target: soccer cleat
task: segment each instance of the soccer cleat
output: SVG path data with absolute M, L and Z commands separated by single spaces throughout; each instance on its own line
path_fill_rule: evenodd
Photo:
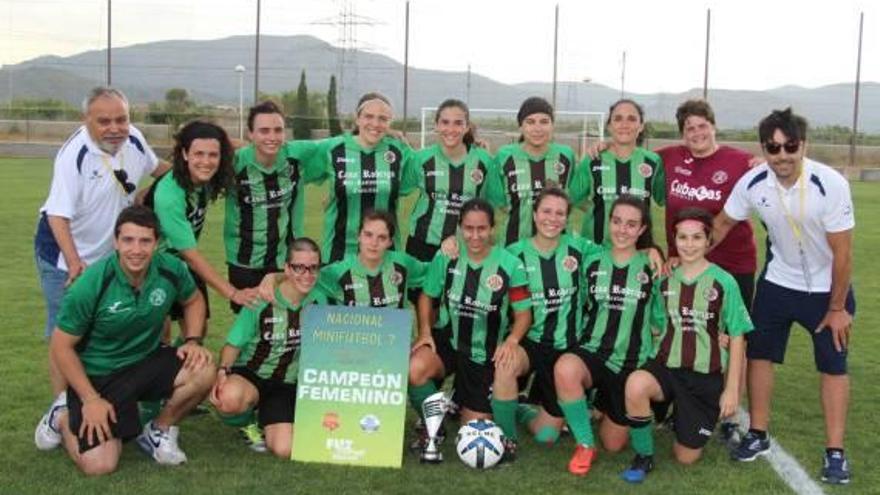
M 179 448 L 178 443 L 179 429 L 175 426 L 170 427 L 167 432 L 161 430 L 156 427 L 152 420 L 144 428 L 142 432 L 137 438 L 137 443 L 142 450 L 149 455 L 157 462 L 164 465 L 178 465 L 187 461 L 185 453 Z
M 823 467 L 821 471 L 821 481 L 831 484 L 848 484 L 850 480 L 850 473 L 848 463 L 843 452 L 837 451 L 825 452 L 823 460 Z
M 62 441 L 62 435 L 58 423 L 59 415 L 67 409 L 67 401 L 66 390 L 57 396 L 39 422 L 35 430 L 34 437 L 34 441 L 37 448 L 44 451 L 52 450 L 60 445 Z
M 503 438 L 504 451 L 501 460 L 499 461 L 499 465 L 507 464 L 511 464 L 516 461 L 517 454 L 518 444 L 517 440 L 512 439 L 508 438 Z
M 262 430 L 257 423 L 251 423 L 239 429 L 240 433 L 251 450 L 259 453 L 263 453 L 267 451 L 264 435 Z
M 748 432 L 742 439 L 737 447 L 732 450 L 730 455 L 732 459 L 742 462 L 750 462 L 754 460 L 759 456 L 766 455 L 769 453 L 770 443 L 769 438 L 762 439 L 753 432 Z
M 631 463 L 630 467 L 625 470 L 621 473 L 621 479 L 630 483 L 640 483 L 644 481 L 648 473 L 652 471 L 654 467 L 653 460 L 653 456 L 645 456 L 636 454 Z
M 590 470 L 593 463 L 597 456 L 597 452 L 595 448 L 578 444 L 574 453 L 568 464 L 568 471 L 572 474 L 579 476 L 586 476 Z

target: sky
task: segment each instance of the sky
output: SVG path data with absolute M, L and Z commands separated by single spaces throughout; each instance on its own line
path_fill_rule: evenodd
M 865 12 L 861 81 L 880 81 L 880 0 L 716 0 L 665 2 L 646 0 L 595 1 L 579 0 L 411 0 L 409 62 L 412 67 L 453 71 L 472 71 L 502 82 L 553 81 L 554 7 L 559 5 L 558 81 L 581 81 L 585 79 L 619 89 L 623 72 L 625 90 L 630 93 L 679 92 L 703 85 L 707 9 L 711 10 L 709 86 L 714 89 L 767 89 L 791 84 L 812 87 L 856 80 L 859 13 Z M 15 64 L 44 54 L 65 56 L 106 46 L 108 0 L 0 0 L 0 65 Z M 261 33 L 276 35 L 310 34 L 339 45 L 344 36 L 337 23 L 343 10 L 353 12 L 360 21 L 349 38 L 358 47 L 381 53 L 403 62 L 405 42 L 405 0 L 261 0 Z M 168 39 L 210 39 L 255 33 L 257 0 L 112 0 L 113 46 L 123 46 Z

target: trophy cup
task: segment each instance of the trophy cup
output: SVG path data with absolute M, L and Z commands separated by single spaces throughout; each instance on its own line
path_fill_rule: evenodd
M 423 401 L 422 407 L 425 429 L 427 434 L 428 440 L 421 454 L 420 459 L 421 463 L 438 463 L 442 462 L 443 458 L 442 454 L 439 450 L 437 443 L 437 434 L 441 426 L 448 407 L 448 402 L 443 392 L 436 392 Z

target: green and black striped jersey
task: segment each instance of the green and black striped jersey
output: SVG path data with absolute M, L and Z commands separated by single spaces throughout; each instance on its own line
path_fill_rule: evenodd
M 176 254 L 182 251 L 196 248 L 203 227 L 207 209 L 208 199 L 208 192 L 206 186 L 198 186 L 188 193 L 177 181 L 172 173 L 168 172 L 154 182 L 151 186 L 144 201 L 145 205 L 154 210 L 159 220 L 160 230 L 160 250 L 166 250 Z
M 312 291 L 300 305 L 294 305 L 283 296 L 280 289 L 276 288 L 274 302 L 262 302 L 255 308 L 242 307 L 227 337 L 226 343 L 241 350 L 233 366 L 246 367 L 262 378 L 280 381 L 291 384 L 295 383 L 297 379 L 301 333 L 300 322 L 302 309 L 310 304 L 326 304 L 324 296 L 317 291 Z
M 363 148 L 352 134 L 346 133 L 317 142 L 318 149 L 312 157 L 311 166 L 321 170 L 321 180 L 331 179 L 328 194 L 328 201 L 324 213 L 322 260 L 327 263 L 339 261 L 349 254 L 357 254 L 357 238 L 363 214 L 371 210 L 385 210 L 396 216 L 399 197 L 412 191 L 416 186 L 411 182 L 415 174 L 409 173 L 406 169 L 411 150 L 408 145 L 386 136 L 372 149 Z M 395 246 L 399 245 L 399 236 L 395 236 Z
M 521 144 L 516 143 L 503 146 L 499 149 L 494 161 L 494 166 L 487 182 L 486 198 L 496 207 L 502 207 L 510 209 L 499 234 L 505 247 L 521 239 L 530 237 L 534 234 L 533 217 L 533 202 L 540 191 L 551 183 L 566 190 L 576 162 L 571 148 L 554 142 L 550 144 L 545 154 L 541 156 L 531 156 L 523 150 Z
M 669 368 L 680 368 L 702 373 L 721 373 L 727 370 L 728 350 L 719 345 L 718 339 L 721 332 L 733 337 L 744 335 L 754 328 L 735 279 L 715 264 L 711 264 L 698 277 L 689 281 L 684 278 L 681 267 L 676 268 L 671 275 L 658 283 L 659 295 L 652 304 L 652 324 L 663 332 L 655 351 L 657 360 Z
M 637 252 L 625 263 L 615 263 L 610 247 L 586 260 L 585 274 L 588 287 L 586 326 L 582 347 L 598 356 L 611 371 L 633 370 L 644 363 L 653 349 L 651 326 L 650 302 L 655 295 L 648 254 Z
M 389 307 L 404 308 L 408 289 L 422 286 L 424 280 L 427 264 L 419 261 L 406 253 L 388 250 L 385 254 L 382 264 L 375 270 L 369 270 L 360 263 L 357 255 L 347 255 L 344 259 L 321 268 L 318 285 L 332 304 L 352 306 Z
M 415 174 L 413 181 L 421 191 L 410 218 L 410 236 L 432 246 L 439 246 L 443 239 L 455 234 L 459 222 L 460 210 L 463 203 L 475 197 L 483 196 L 484 185 L 491 166 L 491 158 L 487 151 L 477 146 L 471 146 L 463 160 L 455 164 L 444 154 L 440 145 L 436 144 L 412 155 L 413 166 L 409 170 Z
M 556 249 L 548 252 L 541 252 L 535 246 L 532 239 L 524 239 L 506 248 L 522 261 L 528 276 L 528 283 L 532 307 L 532 324 L 526 337 L 530 340 L 560 350 L 570 349 L 579 343 L 583 333 L 583 311 L 587 294 L 587 286 L 584 273 L 585 259 L 603 249 L 582 237 L 563 234 Z
M 664 205 L 666 197 L 665 188 L 665 174 L 661 158 L 653 152 L 637 146 L 627 160 L 621 160 L 608 150 L 602 152 L 596 160 L 585 158 L 572 179 L 571 188 L 574 194 L 579 196 L 585 191 L 592 196 L 588 211 L 584 216 L 581 233 L 585 237 L 599 244 L 611 245 L 608 235 L 608 225 L 612 203 L 622 194 L 628 194 L 643 198 L 648 206 L 652 197 L 658 205 Z
M 451 331 L 450 338 L 453 348 L 478 364 L 487 363 L 493 356 L 496 348 L 506 337 L 510 329 L 510 311 L 527 311 L 531 304 L 529 299 L 528 282 L 523 264 L 519 259 L 499 246 L 494 246 L 488 256 L 479 263 L 470 262 L 466 249 L 461 245 L 459 255 L 455 260 L 451 260 L 439 250 L 429 267 L 423 290 L 426 295 L 440 302 L 441 311 L 446 311 Z
M 268 170 L 257 162 L 254 146 L 250 145 L 237 151 L 234 163 L 234 182 L 227 194 L 224 236 L 227 263 L 245 268 L 262 269 L 283 267 L 286 260 L 288 243 L 293 237 L 302 235 L 304 200 L 304 183 L 318 181 L 320 169 L 308 168 L 308 160 L 315 150 L 315 143 L 308 141 L 289 141 L 282 146 L 272 167 Z

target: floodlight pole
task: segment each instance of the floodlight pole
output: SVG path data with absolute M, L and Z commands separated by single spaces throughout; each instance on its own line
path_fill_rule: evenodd
M 407 0 L 405 7 L 405 44 L 404 63 L 403 86 L 403 131 L 405 137 L 407 132 L 408 102 L 408 65 L 409 43 L 410 10 L 410 2 Z
M 111 43 L 112 35 L 112 0 L 107 0 L 107 65 L 106 72 L 107 82 L 107 86 L 111 86 L 112 82 L 111 67 L 111 53 L 112 41 Z
M 557 69 L 558 47 L 559 16 L 559 5 L 556 3 L 555 10 L 554 44 L 553 61 L 553 72 L 552 95 L 552 105 L 555 110 L 556 107 L 557 85 Z
M 621 76 L 620 97 L 621 99 L 624 98 L 625 92 L 625 81 L 626 59 L 626 51 L 624 50 L 622 54 Z
M 711 13 L 711 9 L 707 9 L 706 26 L 705 53 L 704 73 L 703 90 L 703 99 L 708 101 L 708 81 L 709 59 L 710 35 Z
M 246 68 L 242 65 L 237 65 L 234 70 L 238 74 L 239 90 L 238 113 L 238 132 L 239 140 L 243 140 L 243 79 Z
M 254 82 L 254 104 L 256 104 L 259 99 L 259 67 L 260 45 L 260 28 L 261 6 L 261 0 L 257 0 L 256 15 L 256 41 L 255 45 Z
M 860 73 L 862 49 L 863 26 L 864 16 L 863 11 L 860 15 L 859 30 L 857 66 L 855 85 L 853 112 L 853 123 L 850 143 L 849 166 L 852 169 L 855 165 L 856 142 L 858 131 L 858 116 L 860 85 Z

